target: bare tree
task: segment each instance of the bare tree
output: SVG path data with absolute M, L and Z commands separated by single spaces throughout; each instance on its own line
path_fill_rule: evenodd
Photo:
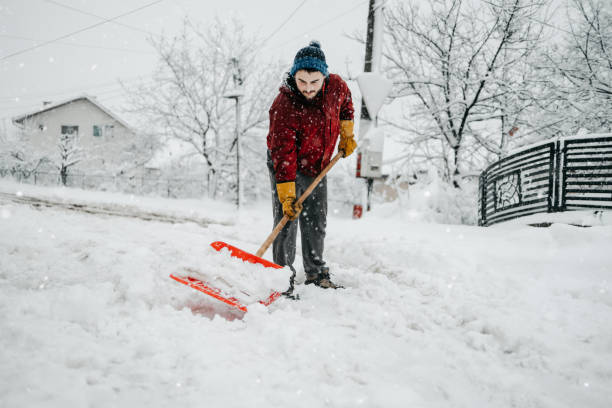
M 234 127 L 234 102 L 224 97 L 234 86 L 231 62 L 233 58 L 238 59 L 245 84 L 245 95 L 242 99 L 243 112 L 241 125 L 242 139 L 241 146 L 248 153 L 256 129 L 263 127 L 267 120 L 267 110 L 279 82 L 280 70 L 278 66 L 258 60 L 257 40 L 245 32 L 242 24 L 236 20 L 223 21 L 217 19 L 203 30 L 186 17 L 180 35 L 150 40 L 159 55 L 159 63 L 151 82 L 139 85 L 136 89 L 128 89 L 135 112 L 142 114 L 165 134 L 190 144 L 198 156 L 202 158 L 206 168 L 206 179 L 210 196 L 215 198 L 219 186 L 227 190 L 235 187 L 235 154 L 231 153 L 235 144 Z
M 29 175 L 42 169 L 50 171 L 54 171 L 60 168 L 59 164 L 58 145 L 61 144 L 60 139 L 52 139 L 50 144 L 37 142 L 40 134 L 37 126 L 32 122 L 26 121 L 25 126 L 19 129 L 17 133 L 14 137 L 9 137 L 7 133 L 5 139 L 0 141 L 0 167 L 10 171 Z
M 82 157 L 82 150 L 78 147 L 76 134 L 70 133 L 63 133 L 59 138 L 58 148 L 59 150 L 59 159 L 56 164 L 57 169 L 58 168 L 62 185 L 66 185 L 69 172 L 70 169 L 81 161 Z
M 582 129 L 591 132 L 612 132 L 612 3 L 606 0 L 568 0 L 568 16 L 569 30 L 566 34 L 563 43 L 550 47 L 544 55 L 544 60 L 538 68 L 546 75 L 550 94 L 540 116 L 562 120 L 562 128 L 558 131 L 567 134 L 572 134 Z
M 431 0 L 428 12 L 422 12 L 415 4 L 398 6 L 386 12 L 388 44 L 385 54 L 389 74 L 395 82 L 394 98 L 407 98 L 410 115 L 408 124 L 394 124 L 412 133 L 408 141 L 416 154 L 426 159 L 442 162 L 443 176 L 457 187 L 463 161 L 475 159 L 472 148 L 469 155 L 461 155 L 467 143 L 475 143 L 498 155 L 502 155 L 508 142 L 502 136 L 516 127 L 517 118 L 528 103 L 510 105 L 507 100 L 529 99 L 524 85 L 522 61 L 532 52 L 540 40 L 541 30 L 531 19 L 544 4 L 539 0 Z M 487 158 L 481 152 L 483 162 Z M 498 129 L 492 133 L 491 127 Z

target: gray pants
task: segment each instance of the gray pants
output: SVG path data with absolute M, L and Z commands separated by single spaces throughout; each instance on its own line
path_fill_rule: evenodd
M 325 266 L 323 259 L 324 242 L 326 227 L 327 205 L 327 188 L 326 177 L 324 177 L 308 198 L 303 202 L 303 209 L 297 220 L 288 222 L 273 243 L 273 258 L 275 263 L 282 266 L 288 265 L 292 266 L 295 259 L 298 221 L 300 229 L 304 270 L 307 277 L 315 277 L 321 272 L 321 268 Z M 277 195 L 276 183 L 272 160 L 268 151 L 268 159 L 267 163 L 270 176 L 272 194 L 274 225 L 278 224 L 283 217 L 282 206 Z M 298 199 L 312 182 L 314 178 L 306 176 L 298 172 L 296 176 L 296 192 Z

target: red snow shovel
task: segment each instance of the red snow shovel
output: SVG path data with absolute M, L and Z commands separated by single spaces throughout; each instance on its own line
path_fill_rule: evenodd
M 288 216 L 285 215 L 275 227 L 271 233 L 259 249 L 254 255 L 224 242 L 218 241 L 211 243 L 211 246 L 218 251 L 224 248 L 228 248 L 231 257 L 238 258 L 246 262 L 263 265 L 264 267 L 279 269 L 283 267 L 260 257 L 266 252 L 266 251 L 289 220 Z M 225 293 L 219 289 L 214 287 L 201 279 L 186 275 L 179 276 L 171 274 L 170 277 L 177 281 L 209 295 L 229 305 L 237 308 L 246 313 L 247 307 L 234 297 Z M 339 151 L 336 155 L 297 200 L 296 203 L 302 204 L 332 167 L 343 157 L 343 152 Z M 273 291 L 267 299 L 258 301 L 263 305 L 267 306 L 281 296 L 281 292 Z

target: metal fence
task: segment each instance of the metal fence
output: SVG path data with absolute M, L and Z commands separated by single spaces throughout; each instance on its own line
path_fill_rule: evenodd
M 563 138 L 534 146 L 515 153 L 490 165 L 479 177 L 479 225 L 485 226 L 536 213 L 588 209 L 612 210 L 612 135 L 593 136 Z
M 206 182 L 198 179 L 176 178 L 166 178 L 146 176 L 114 176 L 79 174 L 68 174 L 65 186 L 84 189 L 117 192 L 142 195 L 153 195 L 174 198 L 198 198 L 206 195 Z M 0 177 L 10 177 L 19 182 L 31 184 L 48 186 L 61 185 L 61 180 L 58 172 L 49 172 L 6 169 L 0 169 Z

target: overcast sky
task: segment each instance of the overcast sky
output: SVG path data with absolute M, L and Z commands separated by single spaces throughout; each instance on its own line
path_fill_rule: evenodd
M 60 101 L 82 93 L 94 94 L 106 105 L 116 110 L 121 110 L 122 90 L 116 80 L 133 81 L 150 74 L 156 63 L 156 55 L 146 39 L 149 33 L 176 33 L 185 15 L 204 24 L 219 16 L 235 15 L 243 21 L 248 31 L 258 35 L 263 39 L 271 36 L 262 52 L 271 58 L 287 61 L 289 67 L 297 50 L 313 39 L 319 40 L 326 54 L 331 71 L 346 75 L 348 66 L 354 76 L 363 68 L 364 46 L 345 36 L 356 32 L 366 33 L 368 0 L 218 0 L 107 0 L 103 2 L 90 0 L 0 0 L 0 118 L 7 118 L 37 109 L 44 100 Z M 48 44 L 42 44 L 99 23 L 102 24 Z M 141 9 L 111 22 L 104 23 L 103 18 L 110 19 L 137 9 Z

